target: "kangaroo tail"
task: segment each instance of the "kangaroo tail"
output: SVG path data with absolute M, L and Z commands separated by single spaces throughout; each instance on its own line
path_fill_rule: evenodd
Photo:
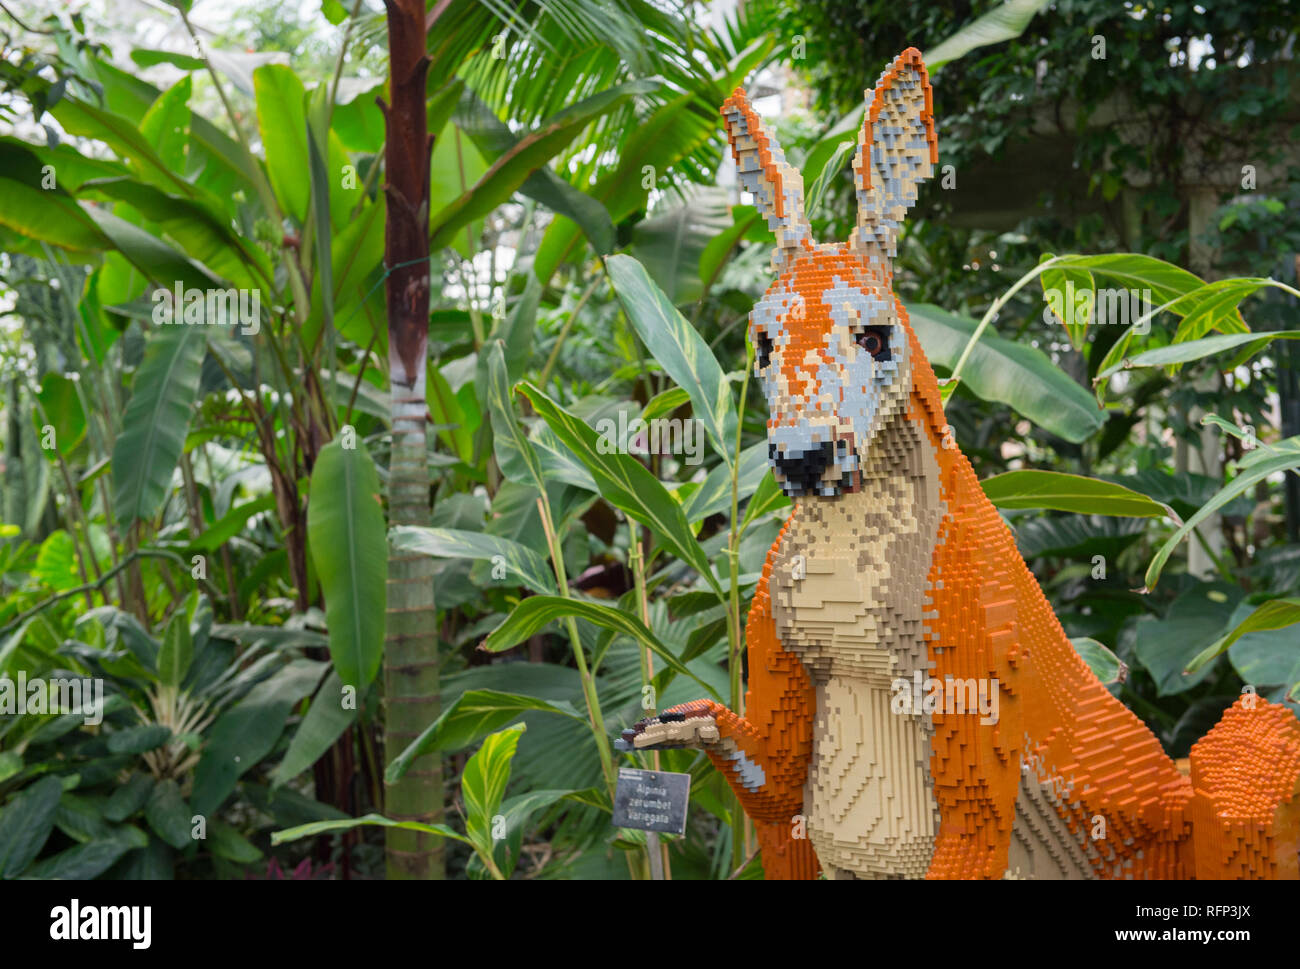
M 1191 804 L 1195 874 L 1196 879 L 1300 879 L 1300 722 L 1288 708 L 1246 693 L 1226 711 L 1217 725 L 1191 749 L 1191 775 L 1195 794 Z

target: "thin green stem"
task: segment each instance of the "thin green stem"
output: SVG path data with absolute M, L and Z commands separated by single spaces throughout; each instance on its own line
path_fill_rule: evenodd
M 185 568 L 185 563 L 175 552 L 159 549 L 144 549 L 136 548 L 99 578 L 82 586 L 68 589 L 55 594 L 16 616 L 12 621 L 0 630 L 0 639 L 8 635 L 26 620 L 62 600 L 89 591 L 99 591 L 104 583 L 138 560 L 145 558 L 164 558 Z M 207 579 L 200 579 L 215 597 L 220 597 L 220 592 Z
M 645 570 L 645 557 L 640 538 L 638 523 L 629 518 L 629 543 L 628 560 L 633 575 L 639 616 L 643 624 L 649 629 L 650 621 Z M 653 874 L 657 871 L 663 880 L 671 880 L 670 858 L 666 842 L 662 843 L 655 832 L 647 832 L 647 861 Z M 649 647 L 643 644 L 641 652 L 641 666 L 643 693 L 647 685 L 651 687 L 654 674 L 653 655 Z M 661 770 L 660 752 L 656 750 L 651 753 L 652 770 Z M 655 864 L 657 851 L 659 864 Z
M 355 0 L 353 7 L 346 26 L 337 58 L 331 86 L 331 91 L 329 102 L 331 113 L 337 98 L 337 93 L 341 78 L 345 57 L 351 38 L 353 28 L 361 7 L 362 0 Z
M 1235 578 L 1232 572 L 1220 557 L 1214 551 L 1206 537 L 1202 535 L 1199 527 L 1193 527 L 1190 532 L 1195 537 L 1221 577 L 1230 584 L 1235 582 Z
M 600 707 L 594 678 L 589 669 L 574 618 L 570 615 L 565 621 L 576 666 L 579 672 L 591 726 L 601 762 L 603 774 L 612 800 L 616 785 L 616 776 L 611 747 Z M 551 507 L 545 490 L 541 489 L 538 505 L 556 576 L 559 593 L 563 598 L 571 598 L 561 548 L 556 534 Z
M 363 183 L 361 194 L 349 217 L 349 221 L 355 220 L 368 199 L 378 173 L 381 167 L 380 160 L 383 156 L 386 144 L 386 138 L 375 157 Z
M 579 313 L 594 291 L 604 275 L 598 275 L 585 290 L 564 323 L 550 354 L 542 370 L 537 383 L 539 387 L 545 388 L 549 377 L 558 359 L 559 352 Z
M 955 386 L 959 380 L 965 365 L 977 342 L 998 312 L 1017 292 L 1047 269 L 1059 262 L 1061 257 L 1054 257 L 1041 263 L 1020 278 L 1015 284 L 992 303 L 975 329 L 946 382 L 948 385 Z

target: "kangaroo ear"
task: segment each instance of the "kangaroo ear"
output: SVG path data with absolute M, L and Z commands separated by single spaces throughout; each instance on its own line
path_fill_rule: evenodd
M 811 233 L 804 209 L 802 175 L 788 163 L 777 141 L 765 131 L 760 119 L 740 87 L 724 102 L 721 110 L 742 187 L 754 195 L 756 206 L 776 235 L 778 245 L 773 258 L 779 263 L 786 261 L 800 250 L 811 245 Z
M 920 183 L 931 176 L 937 159 L 937 139 L 933 118 L 932 92 L 920 51 L 909 47 L 883 72 L 874 90 L 867 95 L 866 111 L 853 168 L 858 206 L 857 227 L 851 240 L 853 247 L 878 258 L 891 259 L 895 256 L 898 234 L 907 210 L 915 203 Z

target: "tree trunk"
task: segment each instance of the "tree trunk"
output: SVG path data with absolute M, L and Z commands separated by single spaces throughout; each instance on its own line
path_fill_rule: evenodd
M 386 120 L 386 290 L 389 341 L 392 439 L 389 481 L 389 524 L 428 525 L 430 512 L 425 385 L 429 305 L 428 212 L 432 140 L 427 133 L 425 94 L 427 69 L 424 0 L 386 0 L 390 63 L 391 107 L 380 101 Z M 431 558 L 390 550 L 385 669 L 385 760 L 390 763 L 440 712 L 437 634 Z M 440 757 L 437 753 L 418 758 L 399 782 L 385 787 L 385 813 L 389 818 L 430 823 L 443 820 L 443 787 Z M 413 832 L 389 829 L 386 834 L 388 878 L 393 879 L 438 879 L 444 875 L 443 841 Z

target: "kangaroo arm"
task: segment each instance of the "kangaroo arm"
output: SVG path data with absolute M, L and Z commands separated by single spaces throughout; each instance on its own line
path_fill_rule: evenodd
M 775 556 L 785 532 L 784 528 L 769 554 L 749 612 L 746 629 L 748 677 L 744 716 L 708 699 L 689 703 L 669 710 L 689 717 L 712 717 L 717 725 L 718 740 L 701 744 L 712 762 L 727 780 L 747 815 L 753 820 L 766 879 L 816 879 L 820 870 L 812 846 L 797 819 L 804 813 L 803 788 L 811 762 L 816 699 L 811 681 L 799 658 L 784 648 L 777 637 L 771 609 L 769 582 Z
M 811 682 L 799 659 L 782 647 L 776 635 L 768 593 L 771 558 L 770 554 L 749 613 L 746 631 L 749 662 L 749 677 L 744 717 L 714 701 L 705 699 L 680 705 L 664 712 L 685 715 L 687 719 L 713 717 L 718 729 L 718 739 L 700 744 L 731 786 L 746 813 L 754 820 L 790 825 L 792 817 L 803 812 L 803 787 L 811 757 L 815 696 Z

